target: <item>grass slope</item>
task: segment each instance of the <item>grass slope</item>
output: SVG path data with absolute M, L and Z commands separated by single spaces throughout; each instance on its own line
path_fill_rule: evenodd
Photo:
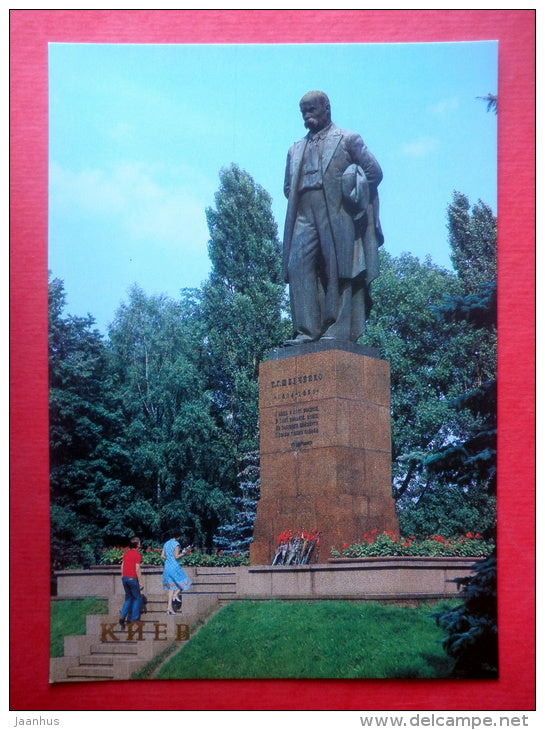
M 427 605 L 414 608 L 350 601 L 297 602 L 277 601 L 248 601 L 229 604 L 222 609 L 154 675 L 158 679 L 204 678 L 433 678 L 448 676 L 453 664 L 441 648 L 442 633 L 429 614 L 439 607 Z
M 92 598 L 84 599 L 51 601 L 50 634 L 50 657 L 63 657 L 64 637 L 84 634 L 86 629 L 86 622 L 85 618 L 87 614 L 100 614 L 108 612 L 108 601 Z

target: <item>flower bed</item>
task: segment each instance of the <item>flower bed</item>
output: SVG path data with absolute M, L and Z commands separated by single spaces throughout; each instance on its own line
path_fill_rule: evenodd
M 344 543 L 339 551 L 332 547 L 331 552 L 332 558 L 351 558 L 393 556 L 458 557 L 487 557 L 492 553 L 494 546 L 492 542 L 486 540 L 478 533 L 469 532 L 465 535 L 447 538 L 440 535 L 436 535 L 421 537 L 412 536 L 408 537 L 397 537 L 393 532 L 379 533 L 374 529 L 369 535 L 365 534 L 361 542 L 350 544 Z
M 249 558 L 248 554 L 238 553 L 225 553 L 221 551 L 208 552 L 197 550 L 192 550 L 192 552 L 182 557 L 178 561 L 181 565 L 199 567 L 232 567 L 249 564 Z M 127 548 L 123 547 L 111 547 L 103 550 L 99 562 L 100 565 L 120 565 L 122 560 L 123 555 Z M 149 547 L 142 550 L 142 566 L 161 566 L 165 563 L 161 557 L 162 547 Z

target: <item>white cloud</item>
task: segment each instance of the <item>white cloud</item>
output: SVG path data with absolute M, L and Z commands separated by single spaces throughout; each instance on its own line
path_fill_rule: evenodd
M 441 115 L 446 113 L 451 112 L 457 109 L 459 105 L 458 98 L 456 97 L 451 97 L 439 101 L 429 107 L 429 111 L 434 114 Z
M 76 172 L 64 168 L 52 162 L 50 168 L 50 205 L 55 214 L 81 218 L 84 226 L 86 220 L 98 218 L 111 221 L 112 226 L 120 226 L 133 240 L 146 240 L 157 245 L 196 248 L 202 248 L 209 236 L 204 213 L 207 201 L 203 183 L 196 185 L 198 174 L 192 175 L 184 171 L 183 180 L 192 179 L 192 188 L 173 180 L 170 174 L 168 184 L 164 184 L 165 175 L 160 176 L 160 170 L 149 170 L 139 163 L 120 163 L 108 169 L 89 169 Z M 177 181 L 183 175 L 178 170 Z M 197 187 L 202 195 L 194 194 Z
M 52 162 L 49 171 L 49 194 L 50 206 L 60 211 L 65 210 L 86 215 L 91 214 L 103 215 L 115 211 L 119 211 L 123 206 L 123 194 L 118 185 L 101 170 L 84 170 L 77 173 L 63 168 Z
M 402 153 L 404 156 L 416 158 L 420 157 L 424 157 L 436 151 L 439 147 L 439 142 L 436 138 L 423 136 L 402 144 Z

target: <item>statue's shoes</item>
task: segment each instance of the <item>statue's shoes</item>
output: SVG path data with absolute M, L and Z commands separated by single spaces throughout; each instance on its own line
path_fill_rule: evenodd
M 309 343 L 315 341 L 310 336 L 302 335 L 298 335 L 295 339 L 291 339 L 284 342 L 282 345 L 286 347 L 290 346 L 294 346 Z

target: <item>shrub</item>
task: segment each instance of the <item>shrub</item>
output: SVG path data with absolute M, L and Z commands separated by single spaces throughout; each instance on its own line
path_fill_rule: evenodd
M 194 551 L 183 557 L 179 561 L 181 565 L 203 567 L 235 567 L 241 565 L 249 565 L 249 555 L 246 553 L 224 553 L 221 551 L 217 551 L 210 553 Z
M 180 565 L 202 567 L 232 567 L 249 564 L 249 557 L 247 553 L 241 553 L 225 554 L 220 551 L 215 551 L 211 553 L 197 550 L 193 551 L 179 559 Z M 121 547 L 111 547 L 103 550 L 99 562 L 100 565 L 120 565 L 124 553 L 127 548 Z M 162 547 L 148 547 L 142 550 L 142 566 L 161 566 L 165 563 L 161 557 Z
M 379 533 L 374 529 L 370 534 L 365 534 L 361 542 L 350 544 L 344 543 L 339 551 L 334 546 L 331 550 L 332 557 L 337 558 L 347 557 L 351 558 L 393 556 L 419 556 L 434 557 L 438 556 L 475 557 L 486 557 L 492 553 L 494 546 L 491 542 L 487 541 L 478 533 L 469 533 L 459 536 L 447 538 L 441 535 L 436 535 L 421 537 L 412 536 L 408 537 L 398 537 L 392 532 L 385 532 Z

